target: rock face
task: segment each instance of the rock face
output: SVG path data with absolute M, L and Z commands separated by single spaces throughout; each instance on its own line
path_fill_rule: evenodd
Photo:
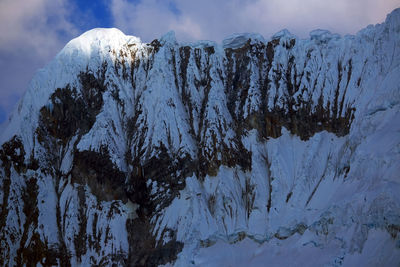
M 311 32 L 309 40 L 299 39 L 284 30 L 267 41 L 257 35 L 233 35 L 221 44 L 203 41 L 192 44 L 177 43 L 172 32 L 148 44 L 114 29 L 94 29 L 71 41 L 46 68 L 38 72 L 2 135 L 0 153 L 0 265 L 44 265 L 158 266 L 169 263 L 179 266 L 199 265 L 216 266 L 249 262 L 254 264 L 302 262 L 307 265 L 337 265 L 358 263 L 388 265 L 400 263 L 400 10 L 394 10 L 383 24 L 368 27 L 354 36 L 341 37 L 321 30 Z M 383 244 L 370 252 L 372 242 Z

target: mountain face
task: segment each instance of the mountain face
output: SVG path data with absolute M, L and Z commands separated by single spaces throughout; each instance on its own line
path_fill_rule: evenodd
M 0 142 L 0 265 L 85 266 L 152 266 L 165 265 L 188 266 L 263 266 L 267 265 L 334 266 L 394 266 L 400 262 L 400 10 L 396 9 L 382 24 L 368 27 L 354 36 L 343 37 L 320 30 L 310 32 L 310 39 L 300 39 L 283 30 L 267 41 L 255 34 L 232 35 L 220 44 L 212 42 L 178 43 L 172 32 L 150 43 L 143 43 L 136 37 L 126 36 L 117 29 L 94 29 L 71 41 L 48 66 L 37 73 L 3 133 Z

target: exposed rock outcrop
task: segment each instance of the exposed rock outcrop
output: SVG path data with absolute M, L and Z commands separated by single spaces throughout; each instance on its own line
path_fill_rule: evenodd
M 400 12 L 396 9 L 382 25 L 368 27 L 355 36 L 340 37 L 325 31 L 313 31 L 309 40 L 299 39 L 284 30 L 268 41 L 257 35 L 235 35 L 225 40 L 222 45 L 204 41 L 188 45 L 179 44 L 171 33 L 148 44 L 114 29 L 94 29 L 71 41 L 48 67 L 37 74 L 3 136 L 0 152 L 0 265 L 43 265 L 156 266 L 168 263 L 187 266 L 208 263 L 198 258 L 219 242 L 240 244 L 247 238 L 262 244 L 272 244 L 271 240 L 290 242 L 299 235 L 304 238 L 302 246 L 313 244 L 320 249 L 336 247 L 326 264 L 337 264 L 362 252 L 371 231 L 380 230 L 388 233 L 387 246 L 397 247 L 393 255 L 400 255 L 399 243 L 400 207 L 396 190 L 400 188 L 399 173 L 399 120 Z

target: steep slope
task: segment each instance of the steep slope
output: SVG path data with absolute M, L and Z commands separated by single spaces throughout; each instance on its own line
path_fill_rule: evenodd
M 94 29 L 71 41 L 46 68 L 38 72 L 1 137 L 0 161 L 1 209 L 0 219 L 1 265 L 40 264 L 44 266 L 55 264 L 63 266 L 90 265 L 155 266 L 170 263 L 178 266 L 236 264 L 247 262 L 260 265 L 279 262 L 288 265 L 295 260 L 308 265 L 344 265 L 362 261 L 366 264 L 398 264 L 400 260 L 400 111 L 400 9 L 391 12 L 383 24 L 368 27 L 354 36 L 341 37 L 322 30 L 312 31 L 308 40 L 299 39 L 284 30 L 267 41 L 255 34 L 232 35 L 220 45 L 212 42 L 178 43 L 172 32 L 148 44 L 114 29 Z M 383 244 L 373 250 L 374 241 Z

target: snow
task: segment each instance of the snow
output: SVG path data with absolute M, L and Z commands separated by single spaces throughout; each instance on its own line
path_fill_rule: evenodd
M 255 33 L 238 33 L 229 36 L 222 41 L 222 44 L 223 48 L 229 48 L 236 49 L 243 46 L 250 40 L 251 43 L 260 42 L 260 43 L 264 43 L 265 41 L 262 35 Z
M 243 266 L 247 265 L 252 266 L 293 266 L 294 260 L 296 266 L 395 266 L 398 262 L 400 255 L 400 250 L 396 249 L 394 240 L 391 240 L 388 233 L 378 230 L 372 230 L 366 242 L 363 252 L 349 255 L 335 256 L 340 255 L 342 250 L 340 240 L 333 240 L 330 244 L 325 247 L 321 247 L 317 244 L 307 241 L 307 232 L 302 236 L 297 234 L 285 240 L 275 240 L 261 244 L 259 244 L 247 238 L 235 244 L 227 244 L 220 241 L 211 247 L 207 248 L 201 248 L 195 256 L 191 266 Z
M 34 131 L 37 127 L 39 110 L 49 102 L 50 95 L 58 88 L 63 88 L 73 80 L 75 80 L 80 71 L 88 69 L 95 70 L 102 64 L 105 59 L 112 60 L 109 57 L 110 50 L 119 48 L 124 45 L 131 44 L 136 44 L 140 45 L 140 39 L 133 36 L 126 36 L 119 30 L 114 28 L 110 29 L 97 28 L 89 31 L 72 40 L 63 48 L 49 65 L 37 72 L 28 87 L 28 89 L 18 104 L 15 111 L 11 114 L 10 121 L 6 128 L 0 135 L 0 143 L 4 143 L 10 139 L 16 134 L 20 134 L 24 141 L 26 151 L 31 151 L 33 147 L 33 141 Z M 71 84 L 76 86 L 78 84 Z
M 340 35 L 336 34 L 332 34 L 331 32 L 327 30 L 318 29 L 310 32 L 310 39 L 313 40 L 320 42 L 326 42 L 331 40 L 332 39 L 339 39 L 340 37 Z
M 276 33 L 272 36 L 272 40 L 276 39 L 287 38 L 294 38 L 295 36 L 288 31 L 290 30 L 284 29 Z
M 177 42 L 175 35 L 175 32 L 173 31 L 169 31 L 169 32 L 165 34 L 160 38 L 159 42 L 163 45 L 168 44 L 168 43 L 173 45 L 178 43 Z
M 280 101 L 288 92 L 288 82 L 300 85 L 296 97 L 304 90 L 303 98 L 314 103 L 311 109 L 315 111 L 319 99 L 322 95 L 324 108 L 333 103 L 336 97 L 343 100 L 342 117 L 347 106 L 356 108 L 349 134 L 341 137 L 326 131 L 318 132 L 306 141 L 283 128 L 281 137 L 265 139 L 254 129 L 243 129 L 244 134 L 238 138 L 233 130 L 235 123 L 229 110 L 225 81 L 227 77 L 225 48 L 237 49 L 248 43 L 267 43 L 259 34 L 234 34 L 219 44 L 208 41 L 179 44 L 172 31 L 158 39 L 162 45 L 157 53 L 153 53 L 150 45 L 133 36 L 127 36 L 117 29 L 94 29 L 71 41 L 46 68 L 38 71 L 0 138 L 0 145 L 17 134 L 21 137 L 27 157 L 33 153 L 37 159 L 44 159 L 48 151 L 39 143 L 36 133 L 40 109 L 44 106 L 52 108 L 49 98 L 54 91 L 67 85 L 82 90 L 77 77 L 81 70 L 96 74 L 102 63 L 107 62 L 105 73 L 107 90 L 102 96 L 104 104 L 90 130 L 82 136 L 74 136 L 59 152 L 61 161 L 54 167 L 64 175 L 58 182 L 46 173 L 31 170 L 23 175 L 38 178 L 38 200 L 40 236 L 52 244 L 57 243 L 60 234 L 71 251 L 73 264 L 91 265 L 91 257 L 129 251 L 126 220 L 136 218 L 137 203 L 117 201 L 100 201 L 87 185 L 74 184 L 70 176 L 74 149 L 100 151 L 101 146 L 106 145 L 114 165 L 123 172 L 130 173 L 133 167 L 126 159 L 127 154 L 145 160 L 157 155 L 159 146 L 164 145 L 172 159 L 178 159 L 188 155 L 195 160 L 201 152 L 208 157 L 222 158 L 221 152 L 213 156 L 213 150 L 235 149 L 239 141 L 251 154 L 251 170 L 244 170 L 239 166 L 219 166 L 214 176 L 206 175 L 203 180 L 193 174 L 185 178 L 186 186 L 171 203 L 151 219 L 154 235 L 159 243 L 167 243 L 171 236 L 162 235 L 167 228 L 176 231 L 177 240 L 186 244 L 174 265 L 179 266 L 239 266 L 292 265 L 294 261 L 301 266 L 355 266 L 394 265 L 400 262 L 399 235 L 392 239 L 387 230 L 390 224 L 400 225 L 400 66 L 400 8 L 388 15 L 385 23 L 368 27 L 354 36 L 341 37 L 324 30 L 311 31 L 310 39 L 300 40 L 285 30 L 274 35 L 271 40 L 280 39 L 271 61 L 260 67 L 252 57 L 247 70 L 251 71 L 248 94 L 242 107 L 235 98 L 235 115 L 243 113 L 243 121 L 262 108 L 273 109 L 276 98 L 277 106 L 287 109 Z M 9 210 L 6 226 L 20 238 L 26 218 L 21 209 L 25 178 L 12 168 Z M 99 251 L 89 246 L 80 263 L 76 256 L 73 238 L 79 231 L 79 213 L 80 205 L 79 191 L 83 196 L 88 235 L 99 237 L 101 247 Z M 181 45 L 189 45 L 191 49 L 185 71 L 179 54 Z M 152 197 L 165 189 L 162 184 L 147 178 Z M 271 81 L 265 108 L 260 79 L 267 78 Z M 62 219 L 62 234 L 57 224 L 56 213 L 58 203 Z M 128 137 L 128 122 L 135 117 L 137 122 Z M 290 80 L 282 79 L 277 73 L 284 73 L 291 67 Z M 130 77 L 121 79 L 123 68 L 127 69 Z M 16 250 L 19 245 L 10 241 L 10 249 Z M 215 53 L 206 53 L 203 49 L 213 47 Z M 289 50 L 287 42 L 293 39 L 295 44 Z M 186 74 L 185 87 L 181 74 L 184 70 Z M 266 73 L 268 63 L 272 68 Z

